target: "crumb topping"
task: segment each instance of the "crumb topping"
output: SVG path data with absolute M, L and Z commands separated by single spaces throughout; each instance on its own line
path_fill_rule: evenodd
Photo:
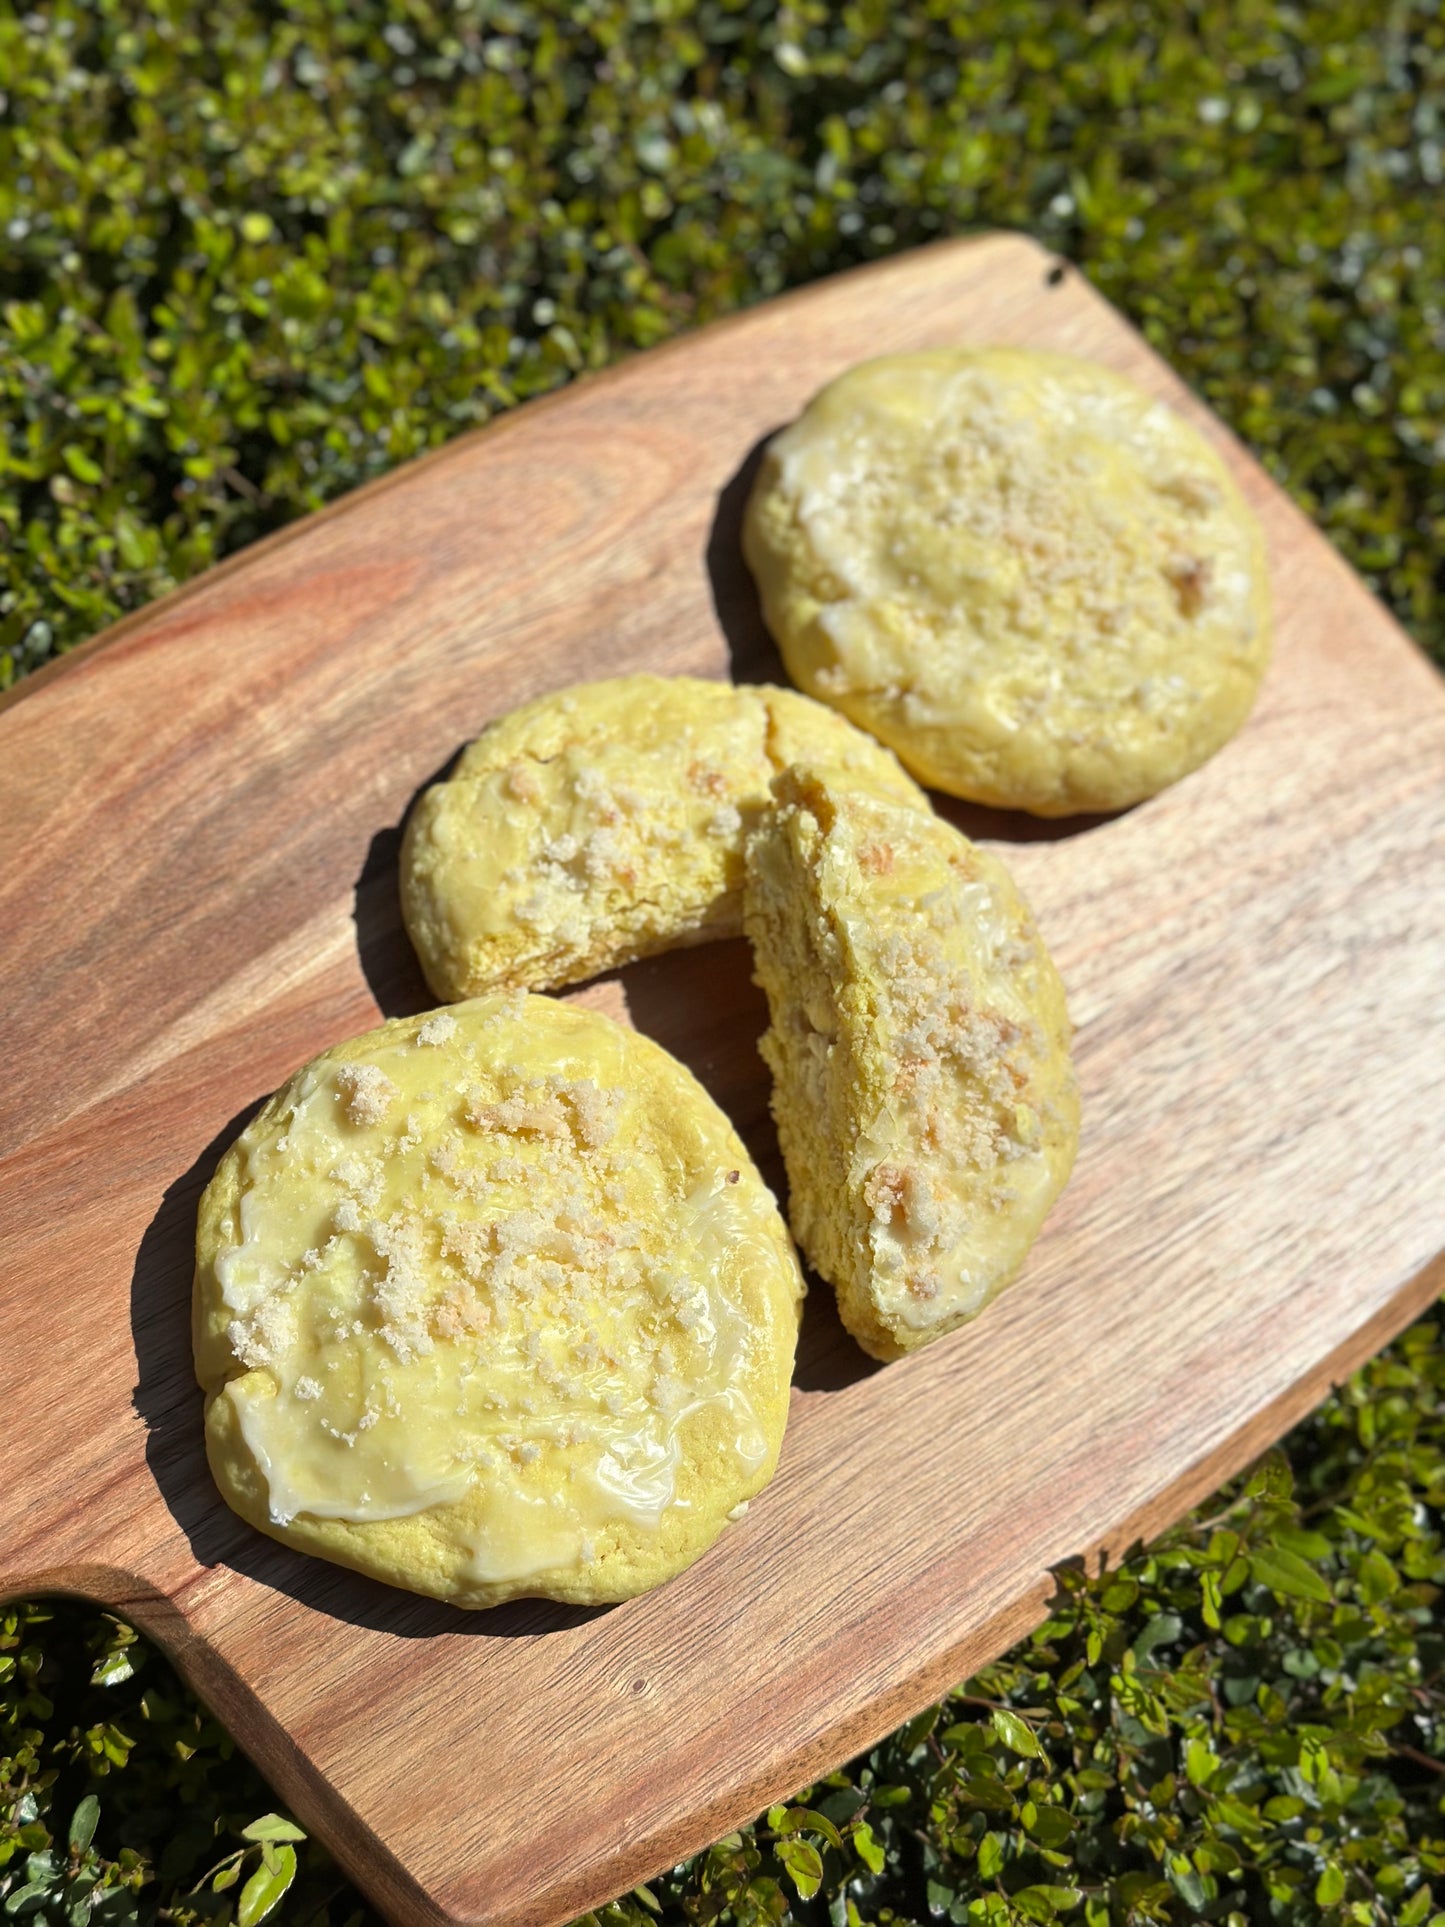
M 1158 758 L 1162 723 L 1197 729 L 1200 692 L 1214 692 L 1225 668 L 1262 667 L 1268 644 L 1262 552 L 1255 527 L 1193 427 L 1105 371 L 1046 357 L 1035 363 L 1006 350 L 878 361 L 845 377 L 772 445 L 773 484 L 752 517 L 753 534 L 771 557 L 770 620 L 797 641 L 809 685 L 827 699 L 861 698 L 886 738 L 960 725 L 955 754 L 968 769 L 997 763 L 1020 783 L 1044 744 Z M 980 703 L 1019 741 L 1001 751 L 966 720 Z M 1154 678 L 1153 727 L 1141 730 L 1133 691 Z M 1049 779 L 1041 770 L 1027 776 L 1045 797 Z M 905 377 L 914 405 L 897 405 Z
M 364 1127 L 379 1123 L 397 1094 L 397 1087 L 379 1066 L 367 1063 L 341 1065 L 336 1074 L 336 1083 L 345 1114 L 353 1124 Z
M 750 847 L 747 918 L 773 1020 L 762 1047 L 775 1076 L 775 1107 L 791 1184 L 794 1229 L 817 1268 L 839 1286 L 847 1323 L 850 1292 L 865 1344 L 881 1318 L 918 1332 L 978 1308 L 999 1263 L 1015 1264 L 1057 1186 L 1041 1113 L 1056 1082 L 1073 1091 L 1061 1045 L 1046 1033 L 1044 1011 L 1056 980 L 1023 905 L 996 864 L 943 822 L 831 785 L 815 772 L 794 768 L 778 780 L 777 805 Z M 1068 1032 L 1060 996 L 1056 1021 Z
M 448 1011 L 438 1011 L 428 1018 L 419 1028 L 416 1035 L 417 1044 L 427 1046 L 445 1044 L 456 1036 L 458 1027 L 455 1017 Z

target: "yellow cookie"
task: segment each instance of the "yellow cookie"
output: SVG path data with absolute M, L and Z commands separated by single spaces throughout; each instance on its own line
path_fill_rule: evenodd
M 830 710 L 791 691 L 640 674 L 566 688 L 525 705 L 494 723 L 465 751 L 452 778 L 424 793 L 408 822 L 400 867 L 405 922 L 435 995 L 452 1000 L 496 989 L 557 987 L 680 945 L 739 934 L 744 835 L 766 800 L 771 778 L 791 761 L 805 759 L 922 808 L 926 801 L 889 752 Z
M 1015 1274 L 1070 1172 L 1078 1139 L 1078 1103 L 1063 987 L 1022 897 L 1003 865 L 940 819 L 841 789 L 815 772 L 795 768 L 775 783 L 778 803 L 749 841 L 745 921 L 772 1018 L 760 1049 L 774 1076 L 773 1108 L 790 1183 L 792 1226 L 808 1260 L 837 1291 L 842 1321 L 872 1356 L 892 1359 L 971 1319 Z
M 227 1152 L 201 1202 L 193 1332 L 211 1469 L 228 1504 L 272 1537 L 396 1585 L 472 1608 L 527 1594 L 589 1604 L 630 1597 L 688 1566 L 772 1475 L 782 1441 L 803 1284 L 777 1207 L 726 1119 L 694 1079 L 658 1045 L 596 1013 L 514 994 L 394 1022 L 328 1050 L 290 1079 Z
M 1262 535 L 1219 455 L 1183 418 L 1108 369 L 1068 357 L 1009 349 L 937 351 L 872 360 L 834 380 L 770 446 L 745 513 L 744 548 L 789 672 L 802 687 L 878 735 L 923 782 L 961 797 L 1049 816 L 1126 807 L 1178 780 L 1221 747 L 1248 715 L 1269 656 L 1270 614 Z

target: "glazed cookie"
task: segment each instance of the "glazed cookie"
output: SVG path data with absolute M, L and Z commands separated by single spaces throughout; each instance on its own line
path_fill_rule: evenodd
M 405 923 L 435 995 L 452 1000 L 500 988 L 545 988 L 578 982 L 639 957 L 739 932 L 744 834 L 766 800 L 772 776 L 801 758 L 922 809 L 926 800 L 887 750 L 830 710 L 789 690 L 639 674 L 571 687 L 529 703 L 498 720 L 466 749 L 451 779 L 426 791 L 409 819 L 400 864 Z
M 867 1352 L 884 1360 L 914 1349 L 972 1318 L 1015 1274 L 1072 1167 L 1078 1132 L 1078 1100 L 1070 1056 L 1070 1025 L 1059 978 L 1020 893 L 1002 864 L 941 820 L 839 788 L 815 772 L 794 769 L 774 785 L 778 801 L 749 841 L 745 921 L 772 1018 L 760 1049 L 774 1076 L 773 1108 L 790 1183 L 792 1226 L 808 1260 L 836 1290 L 843 1322 Z
M 1248 715 L 1270 653 L 1270 615 L 1262 535 L 1219 455 L 1182 417 L 1108 369 L 1066 356 L 1002 349 L 932 351 L 865 362 L 829 385 L 769 447 L 746 511 L 743 543 L 770 625 L 794 680 L 887 742 L 920 780 L 960 797 L 1049 816 L 1126 807 L 1178 780 L 1220 748 Z
M 227 1152 L 201 1202 L 193 1331 L 211 1469 L 228 1504 L 272 1537 L 393 1584 L 473 1608 L 528 1594 L 585 1604 L 618 1600 L 660 1583 L 693 1561 L 773 1475 L 783 1432 L 803 1286 L 797 1260 L 775 1203 L 725 1117 L 691 1076 L 656 1044 L 598 1014 L 542 998 L 505 994 L 394 1023 L 330 1049 L 288 1080 Z

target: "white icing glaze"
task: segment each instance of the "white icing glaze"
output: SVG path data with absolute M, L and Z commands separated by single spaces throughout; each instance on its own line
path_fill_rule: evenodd
M 511 1113 L 535 1124 L 511 1136 L 490 1127 L 497 1103 L 479 1109 L 473 1069 L 444 1026 L 427 1043 L 372 1054 L 396 1094 L 359 1128 L 334 1077 L 308 1077 L 279 1130 L 250 1144 L 232 1242 L 214 1268 L 237 1356 L 252 1369 L 224 1386 L 278 1526 L 303 1515 L 365 1524 L 457 1505 L 454 1538 L 468 1550 L 468 1577 L 483 1583 L 517 1580 L 589 1560 L 609 1529 L 625 1523 L 652 1532 L 675 1504 L 686 1432 L 701 1425 L 731 1453 L 741 1480 L 766 1460 L 768 1440 L 744 1389 L 752 1337 L 736 1288 L 749 1266 L 778 1263 L 768 1195 L 720 1169 L 681 1201 L 659 1198 L 654 1236 L 600 1209 L 619 1166 L 591 1153 L 599 1099 L 596 1084 L 523 1082 Z

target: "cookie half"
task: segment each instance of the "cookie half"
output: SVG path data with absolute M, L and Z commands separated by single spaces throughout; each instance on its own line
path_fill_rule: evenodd
M 454 1000 L 501 988 L 552 988 L 583 980 L 635 959 L 682 945 L 739 934 L 744 839 L 780 769 L 799 759 L 831 768 L 843 779 L 923 808 L 926 801 L 889 751 L 831 710 L 789 690 L 639 674 L 570 687 L 525 705 L 494 723 L 465 751 L 452 778 L 424 793 L 409 819 L 400 863 L 404 920 L 435 995 Z
M 1263 537 L 1224 463 L 1204 437 L 1176 413 L 1109 369 L 1063 355 L 1000 348 L 932 351 L 865 362 L 832 383 L 770 444 L 745 513 L 744 550 L 792 678 L 886 742 L 924 783 L 961 797 L 1047 816 L 1120 809 L 1171 785 L 1219 749 L 1245 720 L 1269 660 L 1271 624 Z
M 327 1051 L 287 1081 L 225 1155 L 201 1202 L 193 1330 L 211 1469 L 228 1504 L 273 1538 L 396 1585 L 474 1608 L 526 1594 L 591 1604 L 638 1594 L 689 1565 L 772 1476 L 783 1435 L 802 1290 L 801 1271 L 777 1207 L 728 1122 L 695 1080 L 660 1047 L 597 1013 L 520 995 L 495 997 L 392 1023 Z
M 1003 865 L 940 819 L 843 790 L 816 772 L 794 768 L 776 781 L 776 804 L 749 841 L 745 922 L 772 1019 L 760 1049 L 774 1076 L 773 1109 L 789 1180 L 791 1225 L 807 1259 L 836 1292 L 843 1322 L 869 1354 L 887 1360 L 914 1349 L 974 1317 L 1014 1276 L 1072 1169 L 1080 1115 L 1063 987 L 1027 906 Z

